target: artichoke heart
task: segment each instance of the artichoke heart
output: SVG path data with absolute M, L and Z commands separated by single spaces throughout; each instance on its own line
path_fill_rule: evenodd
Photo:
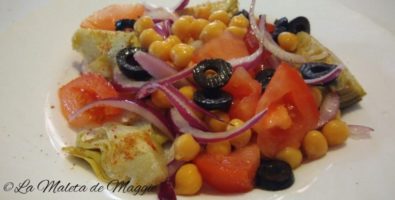
M 224 10 L 230 14 L 235 14 L 238 10 L 239 12 L 239 4 L 238 0 L 219 0 L 221 1 L 209 2 L 208 2 L 194 6 L 185 8 L 185 9 L 178 11 L 178 14 L 181 15 L 191 15 L 197 17 L 199 14 L 199 9 L 201 9 L 203 7 L 209 7 L 211 13 L 218 10 Z
M 110 179 L 106 174 L 103 169 L 101 165 L 101 156 L 100 152 L 92 150 L 85 149 L 78 147 L 66 147 L 62 149 L 67 153 L 79 158 L 84 159 L 91 167 L 95 174 L 99 179 L 107 182 L 111 180 Z
M 130 45 L 135 46 L 140 46 L 138 38 L 135 32 L 111 31 L 91 29 L 81 28 L 74 33 L 72 40 L 73 49 L 80 53 L 83 57 L 85 61 L 88 65 L 86 70 L 93 73 L 99 74 L 107 78 L 111 78 L 111 73 L 114 66 L 116 66 L 115 56 L 120 50 Z
M 156 185 L 167 179 L 167 164 L 162 147 L 153 139 L 155 131 L 149 123 L 145 122 L 139 122 L 131 126 L 127 126 L 115 123 L 107 124 L 102 127 L 82 131 L 78 134 L 77 141 L 77 147 L 67 147 L 63 149 L 67 153 L 85 160 L 90 164 L 97 177 L 106 181 L 111 180 L 126 181 L 130 180 L 133 185 Z
M 340 108 L 342 109 L 350 106 L 360 101 L 365 94 L 366 96 L 366 92 L 357 80 L 352 74 L 348 68 L 345 68 L 341 73 L 335 82 L 330 85 L 330 90 L 335 92 L 339 94 L 340 100 Z M 313 37 L 307 33 L 303 32 L 299 32 L 297 35 L 299 42 L 296 52 L 297 54 L 316 59 L 310 60 L 316 62 L 321 62 L 331 64 L 343 64 L 341 60 L 332 52 L 320 43 Z

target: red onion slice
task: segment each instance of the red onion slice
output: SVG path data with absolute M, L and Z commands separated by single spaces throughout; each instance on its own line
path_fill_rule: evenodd
M 141 51 L 139 51 L 134 54 L 134 58 L 140 65 L 146 71 L 155 78 L 159 79 L 162 78 L 170 76 L 178 73 L 177 71 L 165 62 L 158 58 L 148 53 Z
M 176 172 L 184 163 L 185 165 L 186 161 L 178 160 L 173 160 L 167 165 L 168 169 L 168 176 L 170 177 L 174 175 L 175 175 Z
M 193 137 L 200 143 L 206 143 L 217 142 L 229 139 L 237 136 L 241 134 L 252 127 L 254 125 L 266 114 L 267 109 L 264 110 L 258 113 L 250 119 L 243 124 L 243 126 L 223 132 L 207 132 L 191 127 L 188 123 L 181 115 L 176 109 L 171 109 L 171 117 L 174 123 L 178 128 L 180 132 L 186 132 L 192 134 Z
M 186 8 L 189 3 L 189 0 L 181 0 L 178 5 L 176 5 L 173 9 L 175 12 L 185 9 L 185 6 Z
M 183 118 L 187 121 L 190 126 L 197 128 L 201 130 L 207 131 L 208 129 L 205 123 L 198 118 L 194 112 L 193 113 L 192 107 L 194 107 L 190 101 L 175 88 L 171 85 L 158 85 L 157 88 L 166 94 L 167 97 L 172 105 L 176 108 Z
M 164 38 L 166 38 L 171 35 L 171 28 L 173 21 L 168 19 L 163 21 L 162 21 L 155 24 L 154 28 L 156 32 L 162 36 Z
M 373 130 L 375 129 L 366 126 L 358 125 L 348 125 L 350 135 L 350 138 L 357 140 L 362 139 L 367 139 L 371 138 L 371 132 L 375 131 Z
M 139 99 L 143 98 L 149 95 L 156 90 L 156 88 L 158 85 L 167 84 L 169 85 L 186 78 L 192 74 L 192 68 L 187 68 L 177 73 L 159 80 L 157 80 L 153 82 L 148 83 L 142 87 L 141 87 L 136 96 Z
M 325 75 L 318 78 L 312 79 L 306 79 L 304 80 L 306 84 L 317 85 L 319 85 L 327 83 L 335 79 L 339 76 L 342 71 L 344 67 L 344 65 L 340 64 L 338 65 L 337 65 L 335 69 L 334 69 Z
M 174 190 L 175 176 L 175 175 L 177 171 L 181 166 L 185 164 L 185 161 L 180 161 L 174 160 L 167 165 L 168 169 L 168 178 L 163 182 L 159 185 L 158 192 L 158 199 L 161 200 L 176 200 L 176 195 Z
M 142 102 L 134 100 L 118 99 L 104 99 L 102 100 L 98 100 L 88 104 L 74 113 L 69 116 L 70 120 L 72 120 L 79 116 L 79 115 L 92 108 L 102 106 L 109 106 L 122 109 L 138 114 L 145 119 L 151 123 L 160 130 L 171 139 L 175 138 L 174 137 L 174 132 L 169 124 L 171 124 L 166 117 L 156 110 L 150 107 Z
M 150 16 L 154 21 L 158 21 L 170 19 L 171 20 L 176 21 L 178 17 L 177 16 L 177 15 L 168 8 L 164 7 L 159 7 L 151 5 L 146 4 L 146 12 L 144 15 Z
M 317 128 L 319 128 L 321 127 L 331 120 L 334 119 L 339 109 L 340 103 L 340 99 L 338 95 L 336 93 L 332 92 L 327 94 L 320 107 L 320 115 L 319 120 L 317 124 Z
M 263 48 L 262 46 L 258 46 L 260 47 L 253 53 L 248 56 L 243 57 L 239 58 L 232 59 L 228 61 L 233 67 L 242 66 L 248 70 L 249 69 L 255 66 L 250 66 L 253 65 L 256 63 L 257 59 L 260 59 L 260 57 L 263 52 Z
M 306 60 L 303 56 L 287 52 L 277 45 L 273 40 L 270 35 L 271 34 L 266 31 L 265 24 L 266 26 L 265 16 L 261 16 L 259 20 L 259 25 L 260 23 L 259 29 L 255 20 L 250 20 L 250 25 L 252 30 L 254 34 L 263 46 L 263 47 L 282 60 L 292 63 L 302 63 L 306 62 Z M 256 0 L 252 0 L 250 7 L 249 14 L 249 18 L 251 19 L 255 19 L 254 13 Z
M 189 107 L 193 110 L 200 112 L 204 115 L 209 117 L 212 118 L 216 119 L 220 121 L 224 121 L 218 117 L 220 116 L 218 116 L 210 112 L 199 106 L 192 101 L 185 97 L 181 92 L 171 85 L 168 85 L 166 86 L 172 94 L 168 94 L 170 95 L 174 95 L 178 97 L 177 98 L 183 102 Z
M 159 200 L 177 200 L 173 184 L 172 178 L 169 177 L 163 182 L 159 185 L 158 191 L 157 195 Z
M 118 92 L 129 92 L 134 93 L 138 91 L 144 85 L 148 83 L 148 81 L 135 81 L 128 78 L 124 75 L 122 73 L 119 69 L 118 67 L 114 67 L 113 73 L 113 77 L 112 84 Z

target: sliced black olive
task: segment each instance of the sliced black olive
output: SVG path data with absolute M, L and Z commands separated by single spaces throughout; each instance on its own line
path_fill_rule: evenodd
M 310 33 L 310 25 L 309 21 L 306 17 L 300 16 L 299 16 L 289 22 L 288 27 L 288 31 L 296 34 L 297 33 L 303 31 L 307 33 Z
M 116 31 L 120 31 L 133 30 L 134 25 L 136 21 L 137 20 L 131 19 L 121 19 L 117 21 L 116 21 L 115 25 L 115 29 Z
M 143 49 L 135 47 L 127 47 L 118 52 L 116 56 L 116 61 L 120 70 L 126 77 L 139 81 L 145 81 L 151 78 L 151 76 L 148 72 L 141 68 L 141 67 L 138 63 L 134 58 L 134 54 L 138 51 L 147 51 Z
M 194 94 L 193 99 L 196 104 L 207 110 L 217 110 L 228 111 L 231 105 L 233 98 L 230 94 L 222 90 L 214 90 L 216 91 L 210 90 L 212 91 L 204 90 L 197 90 Z
M 256 176 L 256 183 L 255 185 L 259 188 L 267 190 L 275 191 L 285 189 L 291 186 L 294 182 L 294 176 L 292 170 L 292 169 L 289 164 L 283 161 L 277 160 L 262 160 L 258 169 Z
M 243 17 L 246 17 L 248 20 L 249 18 L 249 12 L 243 9 L 243 10 L 237 12 L 232 16 L 236 16 L 241 14 L 245 16 Z
M 193 72 L 193 77 L 197 84 L 201 87 L 205 89 L 217 89 L 223 87 L 229 80 L 232 74 L 232 68 L 231 64 L 221 59 L 208 59 L 200 62 L 194 67 Z
M 309 62 L 311 63 L 306 63 L 302 64 L 300 68 L 300 72 L 302 75 L 304 79 L 313 79 L 321 77 L 327 74 L 336 68 L 336 65 L 329 64 L 323 63 Z
M 283 17 L 279 19 L 276 19 L 274 23 L 275 27 L 286 27 L 287 29 L 288 25 L 288 19 L 285 17 Z
M 261 83 L 262 88 L 262 92 L 263 91 L 265 90 L 267 85 L 268 85 L 274 74 L 275 70 L 273 69 L 265 69 L 261 71 L 256 74 L 255 79 L 256 80 Z

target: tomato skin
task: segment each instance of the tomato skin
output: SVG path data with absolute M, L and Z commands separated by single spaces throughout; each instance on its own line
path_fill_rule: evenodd
M 266 27 L 265 25 L 267 31 L 270 33 L 273 33 L 275 29 L 275 25 L 270 23 L 266 23 Z
M 69 123 L 73 127 L 82 127 L 94 124 L 100 124 L 107 120 L 108 120 L 117 115 L 121 112 L 118 108 L 105 107 L 101 107 L 93 108 L 87 111 L 79 116 L 75 119 L 71 121 L 69 118 L 70 115 L 78 110 L 87 104 L 96 100 L 108 98 L 115 98 L 119 96 L 118 94 L 111 84 L 101 76 L 93 74 L 84 74 L 68 83 L 60 88 L 58 92 L 62 112 L 65 117 Z
M 229 111 L 229 115 L 231 119 L 239 119 L 245 122 L 246 121 L 253 117 L 255 114 L 255 110 L 259 100 L 259 96 L 255 96 L 251 95 L 252 96 L 247 96 L 240 99 L 235 99 Z
M 255 109 L 259 99 L 261 92 L 261 86 L 259 82 L 252 78 L 250 74 L 242 67 L 237 67 L 234 71 L 231 78 L 228 82 L 223 89 L 233 95 L 233 103 L 230 109 L 229 114 L 232 119 L 237 118 L 245 121 L 251 118 L 255 113 Z
M 266 68 L 269 66 L 267 61 L 270 56 L 272 55 L 271 52 L 267 51 L 268 50 L 263 50 L 262 54 L 261 54 L 259 59 L 256 59 L 252 65 L 254 65 L 255 66 L 250 69 L 249 68 L 249 72 L 253 78 L 254 76 L 255 78 L 256 73 Z M 249 28 L 245 36 L 244 35 L 244 40 L 246 44 L 248 50 L 250 54 L 254 53 L 259 47 L 259 45 L 260 45 L 258 40 L 254 34 L 251 28 Z
M 258 49 L 259 47 L 259 42 L 255 35 L 254 34 L 252 29 L 250 28 L 249 28 L 245 36 L 244 37 L 244 41 L 246 44 L 247 48 L 250 53 L 252 53 Z
M 204 45 L 195 51 L 193 58 L 192 57 L 193 62 L 197 63 L 205 59 L 214 58 L 221 58 L 225 60 L 229 60 L 233 58 L 237 58 L 242 57 L 249 55 L 247 47 L 243 39 L 235 36 L 229 32 L 225 31 L 222 35 L 212 39 L 204 44 Z
M 257 145 L 253 144 L 240 149 L 233 152 L 228 155 L 212 154 L 206 153 L 202 153 L 197 156 L 194 160 L 194 162 L 197 166 L 205 182 L 212 187 L 217 190 L 224 193 L 235 193 L 248 192 L 254 188 L 254 178 L 258 167 L 260 162 L 260 154 L 259 149 Z
M 268 114 L 261 119 L 253 128 L 258 133 L 257 142 L 263 155 L 267 157 L 272 158 L 285 147 L 290 147 L 299 148 L 305 134 L 309 131 L 315 129 L 319 116 L 319 112 L 311 91 L 302 78 L 297 70 L 285 63 L 282 63 L 277 69 L 272 79 L 266 88 L 265 92 L 259 100 L 256 110 L 258 112 L 268 107 Z M 288 108 L 288 112 L 293 122 L 290 128 L 284 129 L 276 128 L 269 128 L 266 122 L 269 120 L 270 115 L 280 104 Z
M 93 13 L 88 17 L 83 20 L 80 25 L 81 28 L 96 29 L 104 30 L 115 31 L 115 24 L 117 20 L 124 19 L 136 19 L 143 15 L 145 10 L 144 5 L 140 4 L 114 4 L 106 7 Z

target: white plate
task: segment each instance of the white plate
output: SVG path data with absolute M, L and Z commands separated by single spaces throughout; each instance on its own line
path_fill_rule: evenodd
M 86 164 L 67 157 L 57 150 L 72 133 L 60 116 L 56 93 L 59 83 L 71 77 L 67 75 L 74 74 L 73 62 L 81 60 L 79 56 L 72 51 L 70 38 L 82 19 L 93 11 L 115 1 L 75 0 L 39 0 L 26 2 L 20 1 L 1 2 L 0 45 L 0 149 L 2 154 L 0 158 L 0 199 L 112 199 L 117 198 L 132 199 L 136 198 L 156 199 L 155 195 L 138 195 L 107 192 L 73 192 L 43 193 L 36 188 L 41 180 L 60 180 L 62 184 L 85 185 L 89 188 L 98 182 Z M 351 9 L 357 3 L 346 6 L 333 1 L 283 0 L 281 1 L 258 1 L 257 12 L 267 14 L 272 18 L 284 16 L 291 18 L 300 15 L 305 15 L 311 20 L 312 34 L 333 51 L 344 61 L 362 84 L 368 93 L 361 103 L 345 113 L 344 119 L 351 124 L 363 124 L 376 128 L 372 138 L 367 140 L 349 140 L 345 146 L 331 150 L 324 158 L 305 164 L 295 171 L 296 181 L 292 188 L 279 192 L 270 192 L 258 190 L 239 195 L 209 196 L 214 199 L 226 199 L 231 197 L 238 199 L 392 199 L 395 189 L 394 128 L 395 94 L 392 90 L 395 80 L 395 40 L 394 33 L 376 23 L 375 17 L 369 18 Z M 23 188 L 17 193 L 15 188 L 28 179 L 34 191 L 29 192 L 28 188 Z M 156 0 L 152 3 L 163 5 L 173 5 L 170 0 L 164 1 Z M 241 7 L 247 8 L 249 1 L 242 0 Z M 3 191 L 13 185 L 14 189 L 10 191 Z M 190 199 L 199 199 L 203 196 L 195 196 Z M 391 2 L 385 1 L 390 7 Z

